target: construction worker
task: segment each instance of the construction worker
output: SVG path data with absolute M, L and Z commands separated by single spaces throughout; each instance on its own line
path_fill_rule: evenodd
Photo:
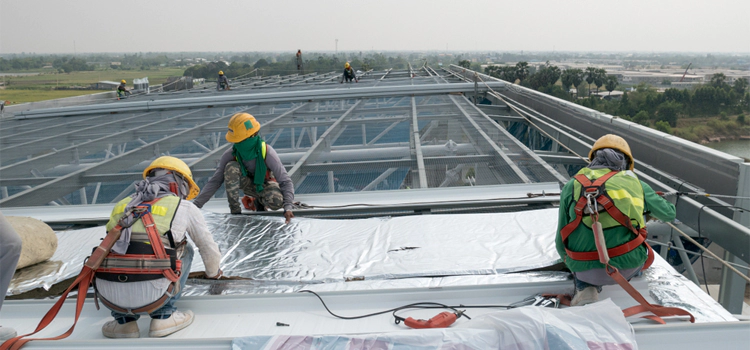
M 340 82 L 341 83 L 343 83 L 345 79 L 347 83 L 351 83 L 353 79 L 355 82 L 359 82 L 353 69 L 348 62 L 345 63 L 345 68 L 343 74 L 343 76 Z
M 218 75 L 219 73 L 217 84 L 217 90 L 221 91 L 222 90 L 230 90 L 230 87 L 229 82 L 227 77 L 225 76 L 223 71 L 219 71 Z
M 2 308 L 2 304 L 7 292 L 10 283 L 15 271 L 21 252 L 22 242 L 20 237 L 0 211 L 0 294 L 0 311 Z M 0 325 L 0 344 L 9 339 L 16 337 L 17 333 L 13 328 Z
M 303 64 L 301 50 L 297 50 L 299 51 L 296 54 L 296 56 L 297 70 L 301 72 L 302 70 L 302 66 Z
M 243 204 L 250 210 L 256 210 L 261 211 L 267 209 L 276 210 L 283 207 L 287 224 L 294 217 L 293 212 L 294 186 L 282 163 L 274 149 L 265 143 L 258 133 L 261 127 L 254 117 L 247 113 L 236 113 L 231 118 L 228 124 L 229 129 L 225 136 L 227 141 L 234 145 L 221 156 L 218 168 L 193 203 L 200 208 L 214 195 L 222 183 L 226 183 L 227 200 L 232 214 L 241 214 L 239 195 L 240 188 L 244 193 Z
M 589 154 L 590 164 L 581 170 L 563 188 L 561 193 L 556 247 L 561 258 L 573 275 L 576 289 L 571 305 L 584 305 L 598 301 L 598 295 L 604 285 L 616 284 L 615 280 L 608 275 L 597 248 L 593 227 L 601 224 L 603 235 L 602 247 L 606 244 L 609 264 L 618 269 L 624 278 L 628 280 L 640 273 L 652 252 L 644 241 L 646 237 L 644 213 L 666 222 L 675 220 L 675 206 L 660 196 L 647 184 L 639 180 L 634 172 L 634 159 L 626 141 L 618 136 L 609 134 L 597 139 Z M 599 193 L 603 199 L 598 201 Z M 592 222 L 598 216 L 597 223 Z
M 200 190 L 193 180 L 189 167 L 180 159 L 168 156 L 162 156 L 153 161 L 143 172 L 143 180 L 136 184 L 136 192 L 118 203 L 112 212 L 107 227 L 108 232 L 119 223 L 123 228 L 119 239 L 114 245 L 108 258 L 115 254 L 157 254 L 149 237 L 150 227 L 155 227 L 168 255 L 181 261 L 181 270 L 175 282 L 161 274 L 144 275 L 131 273 L 139 267 L 119 271 L 116 267 L 108 267 L 105 261 L 96 273 L 95 284 L 97 295 L 102 303 L 110 309 L 115 320 L 105 323 L 102 328 L 103 335 L 110 338 L 138 338 L 140 334 L 137 323 L 140 316 L 137 310 L 147 309 L 151 319 L 149 337 L 163 337 L 183 329 L 191 324 L 195 317 L 192 311 L 178 311 L 174 305 L 181 295 L 188 277 L 194 253 L 192 245 L 186 241 L 188 234 L 199 250 L 208 278 L 217 279 L 222 275 L 219 265 L 222 255 L 209 230 L 199 209 L 188 200 L 194 198 Z M 154 225 L 147 226 L 134 209 L 148 205 Z M 121 261 L 126 261 L 127 256 L 115 255 Z M 173 259 L 172 266 L 178 266 Z
M 118 100 L 127 98 L 131 93 L 129 89 L 127 89 L 126 84 L 126 80 L 122 79 L 120 84 L 117 88 Z

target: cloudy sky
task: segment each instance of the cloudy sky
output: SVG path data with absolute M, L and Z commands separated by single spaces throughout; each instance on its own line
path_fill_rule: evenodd
M 212 0 L 135 0 L 115 1 L 91 0 L 0 0 L 0 53 L 22 53 L 126 52 L 183 51 L 286 51 L 297 50 L 333 51 L 338 38 L 338 50 L 409 50 L 578 51 L 637 51 L 750 52 L 750 0 L 632 0 L 622 1 L 488 0 L 360 0 L 344 1 L 322 0 L 272 0 L 268 1 Z

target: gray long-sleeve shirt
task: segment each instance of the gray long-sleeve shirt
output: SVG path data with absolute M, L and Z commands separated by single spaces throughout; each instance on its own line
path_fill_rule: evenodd
M 265 162 L 269 170 L 272 172 L 278 183 L 283 196 L 283 204 L 284 210 L 292 210 L 294 195 L 294 186 L 281 161 L 274 149 L 269 145 L 267 145 L 266 157 Z M 237 161 L 232 154 L 232 148 L 230 147 L 221 156 L 218 167 L 216 171 L 209 181 L 203 188 L 200 193 L 193 201 L 196 206 L 200 208 L 212 197 L 224 181 L 224 171 L 227 163 L 231 161 Z M 253 174 L 255 170 L 255 159 L 243 161 L 248 173 Z
M 356 74 L 352 67 L 345 69 L 342 77 L 342 82 L 348 78 L 351 79 L 357 80 Z
M 220 75 L 218 78 L 217 85 L 217 89 L 221 89 L 221 84 L 223 83 L 227 86 L 225 87 L 229 87 L 229 83 L 228 78 L 224 75 Z

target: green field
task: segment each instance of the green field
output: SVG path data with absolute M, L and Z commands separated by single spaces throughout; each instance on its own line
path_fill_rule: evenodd
M 7 77 L 0 77 L 0 81 L 4 81 L 7 88 L 0 90 L 0 100 L 6 100 L 14 104 L 83 95 L 101 92 L 100 90 L 54 90 L 55 87 L 78 86 L 88 86 L 99 81 L 119 81 L 123 79 L 127 80 L 130 87 L 134 78 L 148 77 L 150 85 L 163 84 L 170 76 L 182 76 L 184 68 L 165 68 L 146 70 L 115 70 L 111 69 L 68 73 L 58 73 L 47 70 L 29 71 L 43 73 L 35 76 Z

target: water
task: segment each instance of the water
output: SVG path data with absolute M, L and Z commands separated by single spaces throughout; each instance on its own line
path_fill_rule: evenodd
M 729 154 L 747 159 L 750 159 L 750 140 L 727 140 L 719 142 L 712 142 L 704 145 L 706 146 Z

